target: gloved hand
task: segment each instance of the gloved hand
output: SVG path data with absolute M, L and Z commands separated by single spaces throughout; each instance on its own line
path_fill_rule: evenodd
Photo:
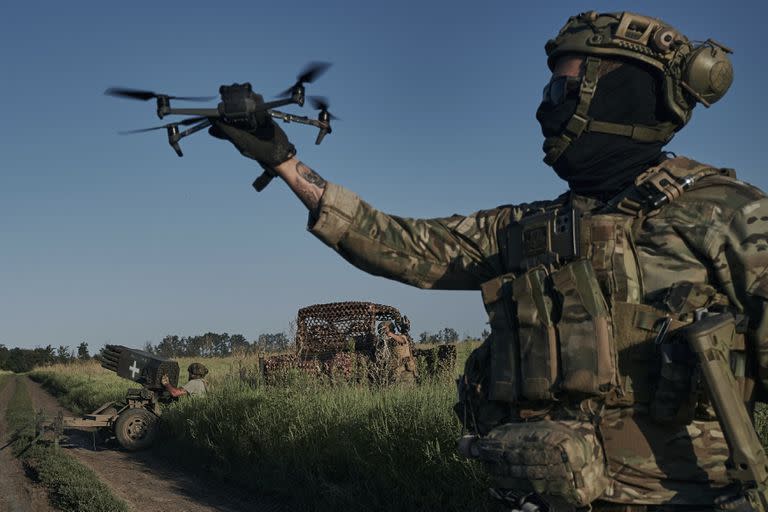
M 161 377 L 161 384 L 164 386 L 170 383 L 168 376 L 166 375 L 168 374 L 163 374 Z
M 244 156 L 256 160 L 266 169 L 271 169 L 284 162 L 296 154 L 295 148 L 288 139 L 285 133 L 270 117 L 264 124 L 251 131 L 247 131 L 239 129 L 220 121 L 214 121 L 209 129 L 209 134 L 217 138 L 230 141 Z

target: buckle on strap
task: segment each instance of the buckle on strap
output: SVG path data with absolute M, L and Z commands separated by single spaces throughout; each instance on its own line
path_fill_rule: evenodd
M 694 178 L 691 176 L 686 177 L 679 180 L 663 167 L 651 173 L 646 172 L 637 177 L 636 184 L 641 187 L 645 187 L 662 195 L 656 194 L 652 204 L 653 207 L 657 207 L 668 202 L 671 202 L 679 197 L 694 184 Z
M 673 132 L 663 125 L 657 127 L 651 126 L 632 124 L 633 125 L 615 123 L 602 121 L 590 120 L 586 129 L 590 132 L 603 133 L 624 136 L 642 142 L 664 142 L 668 140 Z
M 564 130 L 571 140 L 575 139 L 583 133 L 591 123 L 590 119 L 582 116 L 575 112 L 568 122 Z
M 637 177 L 633 186 L 619 194 L 608 202 L 608 207 L 612 207 L 623 213 L 637 217 L 645 213 L 650 213 L 680 197 L 686 190 L 690 189 L 701 176 L 694 174 L 678 178 L 670 171 L 661 166 L 648 169 Z

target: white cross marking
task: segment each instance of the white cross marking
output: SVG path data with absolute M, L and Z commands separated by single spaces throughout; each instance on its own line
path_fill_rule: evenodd
M 131 372 L 131 378 L 133 379 L 135 378 L 135 374 L 139 372 L 140 370 L 137 365 L 136 361 L 134 359 L 133 364 L 133 365 L 128 368 Z

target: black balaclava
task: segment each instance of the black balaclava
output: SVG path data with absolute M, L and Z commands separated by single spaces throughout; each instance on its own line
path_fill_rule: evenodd
M 558 176 L 566 181 L 575 193 L 603 200 L 609 199 L 629 186 L 637 175 L 649 167 L 657 164 L 664 158 L 662 152 L 663 142 L 639 142 L 624 136 L 609 134 L 585 132 L 574 140 L 552 166 Z M 653 126 L 665 121 L 663 108 L 658 98 L 658 86 L 656 78 L 642 66 L 626 61 L 621 66 L 599 78 L 596 90 L 588 111 L 588 116 L 596 121 Z M 579 102 L 578 93 L 558 105 L 542 103 L 535 114 L 545 137 L 553 137 L 562 133 L 568 121 L 574 113 Z M 546 152 L 547 141 L 543 144 Z

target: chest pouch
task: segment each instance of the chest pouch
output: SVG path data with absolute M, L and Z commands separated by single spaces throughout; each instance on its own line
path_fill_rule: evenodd
M 561 313 L 556 325 L 560 346 L 560 389 L 567 393 L 590 396 L 603 396 L 613 390 L 617 384 L 617 359 L 609 310 L 592 266 L 589 260 L 580 259 L 563 267 L 551 275 L 553 286 L 561 301 Z
M 543 420 L 526 423 L 508 423 L 495 428 L 477 442 L 478 457 L 490 472 L 496 486 L 529 493 L 537 493 L 546 500 L 581 507 L 587 506 L 604 492 L 608 485 L 604 453 L 593 424 L 587 421 L 566 420 L 560 421 Z
M 552 296 L 551 282 L 545 268 L 541 266 L 528 271 L 512 283 L 512 297 L 516 315 L 519 348 L 520 352 L 520 390 L 523 398 L 532 401 L 553 399 L 558 370 L 557 353 L 557 335 L 553 318 L 556 304 Z

